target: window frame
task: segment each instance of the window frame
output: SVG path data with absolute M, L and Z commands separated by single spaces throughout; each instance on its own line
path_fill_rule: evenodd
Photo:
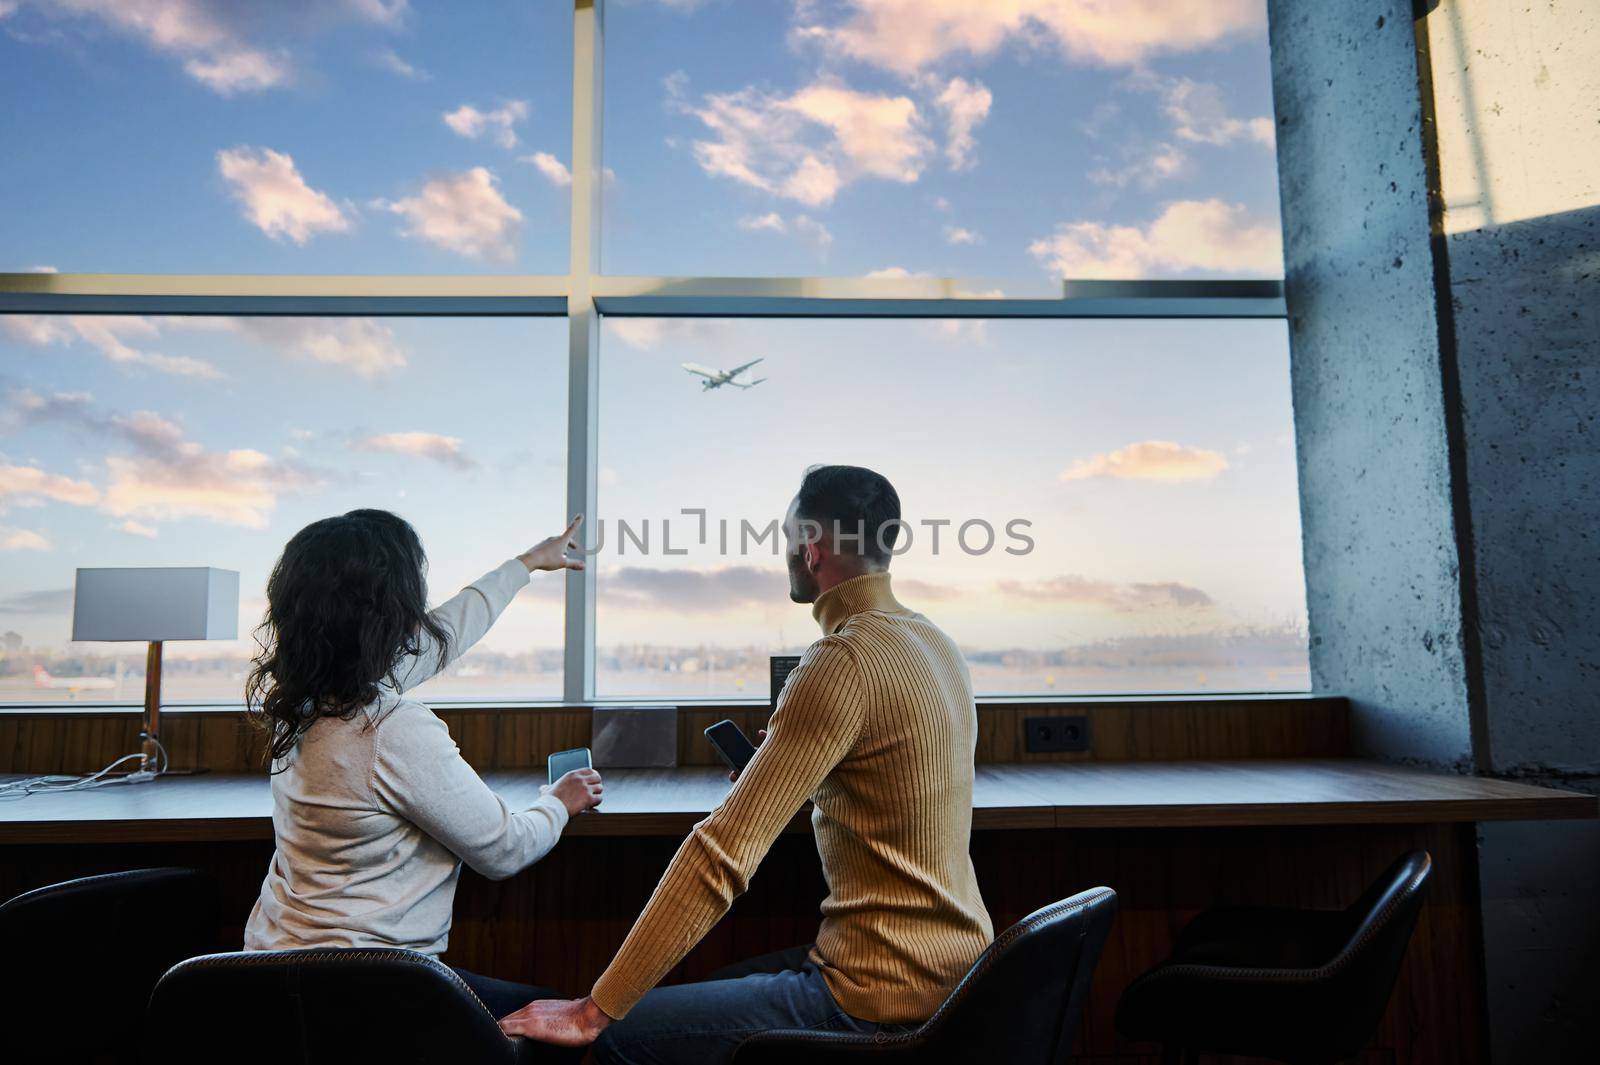
M 0 273 L 0 314 L 219 315 L 348 317 L 451 316 L 565 317 L 569 322 L 566 502 L 568 513 L 597 514 L 600 326 L 603 317 L 715 317 L 976 319 L 1113 318 L 1286 319 L 1283 280 L 1044 281 L 996 288 L 994 282 L 941 278 L 607 276 L 600 265 L 602 106 L 605 0 L 574 0 L 569 273 L 562 275 L 197 275 Z M 595 570 L 566 573 L 563 706 L 639 701 L 595 699 Z M 1080 696 L 1015 697 L 1024 702 L 1072 701 Z

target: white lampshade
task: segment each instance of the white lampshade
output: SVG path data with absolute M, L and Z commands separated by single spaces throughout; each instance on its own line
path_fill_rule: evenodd
M 210 567 L 128 567 L 124 568 L 79 568 L 76 574 L 72 639 L 76 641 L 148 641 L 233 639 L 237 637 L 239 573 Z

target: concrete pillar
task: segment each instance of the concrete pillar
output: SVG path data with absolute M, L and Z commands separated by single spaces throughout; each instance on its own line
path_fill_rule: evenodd
M 1569 0 L 1445 0 L 1354 4 L 1269 2 L 1314 684 L 1351 695 L 1358 746 L 1381 757 L 1600 790 L 1600 171 L 1600 6 Z M 1592 1061 L 1600 1003 L 1599 825 L 1577 824 L 1485 825 L 1479 835 L 1489 1022 L 1493 1061 Z
M 1474 570 L 1468 620 L 1482 634 L 1480 764 L 1492 773 L 1600 793 L 1600 5 L 1567 0 L 1511 5 L 1499 0 L 1444 0 L 1418 23 L 1436 121 L 1440 232 L 1446 249 Z M 1491 1038 L 1495 1061 L 1593 1061 L 1600 1032 L 1600 910 L 1594 904 L 1600 880 L 1600 824 L 1485 824 L 1480 833 L 1480 872 Z
M 1355 744 L 1365 753 L 1448 767 L 1468 767 L 1471 759 L 1458 551 L 1440 364 L 1440 340 L 1417 69 L 1409 0 L 1355 4 L 1282 1 L 1269 8 L 1302 521 L 1314 687 L 1351 698 Z

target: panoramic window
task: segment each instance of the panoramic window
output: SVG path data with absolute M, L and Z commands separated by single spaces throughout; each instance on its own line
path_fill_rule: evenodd
M 369 0 L 303 4 L 0 0 L 1 135 L 0 200 L 0 703 L 136 703 L 144 670 L 139 647 L 69 643 L 72 571 L 90 565 L 212 565 L 241 571 L 241 640 L 169 647 L 165 695 L 173 703 L 236 703 L 269 568 L 288 536 L 312 519 L 363 505 L 398 510 L 424 537 L 436 601 L 583 509 L 596 554 L 586 574 L 538 576 L 480 648 L 431 685 L 433 699 L 477 702 L 765 698 L 769 655 L 801 651 L 815 636 L 808 609 L 789 603 L 776 526 L 806 466 L 827 461 L 873 465 L 899 486 L 913 538 L 892 568 L 902 599 L 948 628 L 985 696 L 1305 690 L 1309 683 L 1265 9 L 1263 0 L 1146 3 L 1108 17 L 1092 2 L 914 3 L 903 0 L 499 0 L 470 4 Z
M 611 318 L 602 335 L 600 494 L 604 547 L 597 561 L 597 687 L 601 696 L 764 696 L 768 654 L 798 653 L 818 635 L 808 607 L 791 604 L 779 539 L 770 533 L 811 463 L 870 465 L 897 485 L 911 534 L 890 569 L 899 598 L 943 626 L 964 650 L 979 694 L 1059 694 L 1306 689 L 1309 685 L 1286 329 L 1281 321 L 858 321 Z M 729 385 L 706 389 L 701 371 L 728 370 L 760 359 Z
M 989 278 L 1279 277 L 1282 271 L 1265 3 L 1261 0 L 1137 5 L 1135 10 L 1050 0 L 956 4 L 818 0 L 802 3 L 625 3 L 607 12 L 605 269 L 622 274 L 933 276 Z
M 565 322 L 539 319 L 354 319 L 0 315 L 0 591 L 0 701 L 51 704 L 137 702 L 142 699 L 143 645 L 70 643 L 73 577 L 77 566 L 207 565 L 240 571 L 240 640 L 167 645 L 164 697 L 170 703 L 238 703 L 269 570 L 290 535 L 313 520 L 359 507 L 389 508 L 414 523 L 430 557 L 429 588 L 439 600 L 560 527 L 565 477 Z M 423 689 L 435 700 L 557 697 L 561 690 L 562 585 L 559 576 L 539 573 L 479 647 Z
M 352 274 L 563 273 L 567 270 L 572 8 L 563 2 L 408 5 L 404 0 L 339 1 L 317 4 L 149 3 L 80 0 L 70 3 L 0 3 L 0 143 L 9 146 L 0 176 L 5 206 L 0 235 L 7 271 L 42 266 L 75 272 Z

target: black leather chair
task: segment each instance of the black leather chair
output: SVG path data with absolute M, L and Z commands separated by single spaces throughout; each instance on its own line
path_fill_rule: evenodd
M 1195 1061 L 1200 1052 L 1257 1056 L 1303 1065 L 1324 1065 L 1358 1055 L 1371 1041 L 1383 1015 L 1420 911 L 1431 868 L 1430 855 L 1420 850 L 1403 856 L 1344 911 L 1307 911 L 1267 908 L 1221 908 L 1202 913 L 1180 934 L 1170 959 L 1132 982 L 1121 998 L 1115 1024 L 1126 1038 L 1163 1044 L 1165 1062 Z
M 139 1059 L 140 1028 L 148 996 L 163 972 L 179 959 L 216 949 L 218 936 L 216 886 L 208 876 L 190 869 L 154 868 L 87 877 L 38 888 L 0 904 L 0 965 L 5 966 L 7 991 L 0 999 L 0 1038 L 7 1060 L 32 1063 L 135 1062 Z
M 163 975 L 149 1004 L 145 1061 L 152 1065 L 227 1062 L 231 1065 L 399 1065 L 403 1063 L 492 1063 L 510 1065 L 531 1060 L 536 1047 L 525 1039 L 506 1037 L 493 1015 L 453 970 L 428 955 L 402 949 L 354 948 L 217 954 L 185 960 Z
M 1007 930 L 984 952 L 932 1017 L 913 1032 L 867 1035 L 782 1029 L 748 1038 L 735 1052 L 734 1065 L 823 1065 L 855 1061 L 934 1062 L 1005 1062 L 1009 1065 L 1057 1065 L 1068 1061 L 1076 1025 L 1118 904 L 1113 890 L 1101 886 L 1040 909 Z

